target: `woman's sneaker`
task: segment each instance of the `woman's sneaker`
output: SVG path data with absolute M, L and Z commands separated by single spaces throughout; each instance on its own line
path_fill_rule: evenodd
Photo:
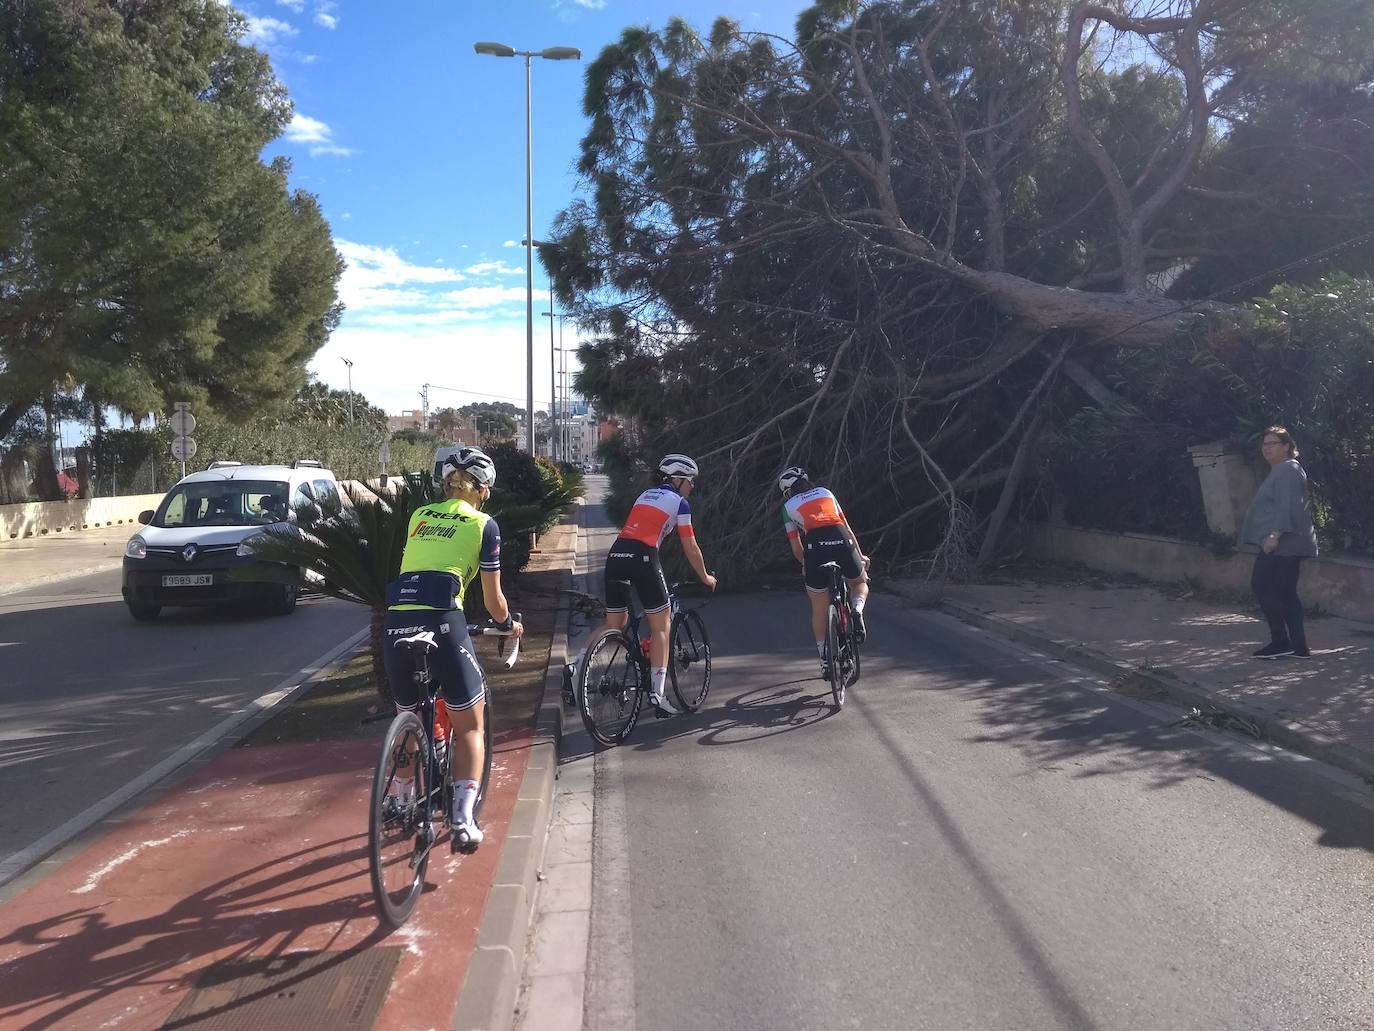
M 1288 643 L 1278 643 L 1273 642 L 1260 649 L 1252 653 L 1253 657 L 1261 659 L 1271 659 L 1294 654 L 1294 649 L 1292 645 Z
M 480 827 L 474 822 L 459 822 L 454 825 L 451 834 L 451 851 L 468 854 L 474 852 L 484 839 L 484 834 Z

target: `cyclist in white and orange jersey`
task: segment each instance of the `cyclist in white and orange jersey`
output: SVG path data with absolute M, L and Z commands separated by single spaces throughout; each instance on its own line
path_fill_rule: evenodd
M 784 497 L 783 516 L 784 527 L 794 556 L 801 563 L 811 608 L 811 624 L 822 666 L 822 676 L 827 675 L 825 647 L 828 612 L 830 578 L 823 565 L 834 561 L 849 584 L 851 610 L 856 637 L 861 644 L 867 633 L 863 613 L 868 593 L 867 569 L 869 565 L 835 495 L 826 488 L 812 485 L 804 468 L 790 467 L 779 476 L 778 485 Z
M 717 579 L 707 572 L 701 550 L 696 541 L 688 502 L 699 467 L 688 455 L 668 454 L 659 462 L 660 485 L 640 493 L 609 552 L 605 563 L 606 617 L 604 624 L 586 638 L 593 642 L 605 629 L 621 629 L 627 624 L 632 587 L 638 594 L 650 628 L 651 699 L 659 716 L 675 715 L 679 712 L 665 697 L 671 614 L 668 587 L 661 568 L 659 548 L 675 528 L 688 562 L 702 583 L 714 591 Z M 570 701 L 576 666 L 584 657 L 585 649 L 564 669 L 564 698 Z

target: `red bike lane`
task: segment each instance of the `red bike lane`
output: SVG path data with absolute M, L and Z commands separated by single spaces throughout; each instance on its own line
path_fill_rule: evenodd
M 228 749 L 195 775 L 126 817 L 62 866 L 0 907 L 0 1028 L 160 1028 L 199 983 L 195 1020 L 176 1021 L 178 1027 L 229 1015 L 249 1000 L 207 990 L 221 961 L 324 953 L 322 964 L 341 964 L 369 950 L 394 949 L 395 967 L 375 1027 L 381 1031 L 450 1025 L 528 759 L 533 730 L 524 727 L 496 736 L 492 778 L 483 823 L 488 836 L 472 856 L 451 855 L 443 838 L 429 861 L 424 896 L 408 923 L 395 932 L 380 924 L 371 892 L 367 855 L 367 808 L 378 739 Z

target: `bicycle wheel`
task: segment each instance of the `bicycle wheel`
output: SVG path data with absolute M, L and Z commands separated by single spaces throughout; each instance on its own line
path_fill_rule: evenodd
M 828 611 L 826 651 L 828 661 L 829 681 L 836 710 L 843 708 L 845 694 L 846 682 L 843 665 L 843 657 L 840 651 L 839 616 L 833 604 Z
M 674 615 L 670 629 L 669 654 L 669 671 L 674 693 L 678 701 L 686 711 L 696 711 L 704 701 L 709 691 L 711 675 L 711 655 L 708 635 L 703 621 L 696 611 L 688 610 Z
M 627 738 L 636 724 L 642 702 L 640 666 L 620 631 L 608 630 L 598 637 L 589 647 L 580 672 L 578 699 L 583 722 L 590 736 L 601 745 L 609 747 L 620 743 Z
M 369 861 L 374 896 L 385 920 L 393 926 L 399 926 L 410 916 L 420 896 L 429 854 L 429 842 L 424 840 L 424 808 L 429 797 L 427 774 L 429 763 L 429 744 L 418 716 L 411 712 L 401 712 L 392 722 L 385 738 L 374 777 L 369 818 Z

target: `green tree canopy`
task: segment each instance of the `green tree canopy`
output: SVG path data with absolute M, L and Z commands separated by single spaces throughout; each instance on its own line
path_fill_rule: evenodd
M 764 494 L 777 470 L 795 461 L 840 489 L 860 528 L 897 550 L 917 542 L 989 551 L 1049 419 L 1049 400 L 1080 388 L 1098 405 L 1113 403 L 1106 368 L 1117 349 L 1153 349 L 1212 315 L 1247 317 L 1233 302 L 1263 294 L 1277 282 L 1369 268 L 1374 215 L 1368 170 L 1374 139 L 1374 7 L 1363 0 L 1183 0 L 1105 5 L 1078 0 L 876 0 L 826 0 L 800 12 L 793 39 L 746 32 L 722 18 L 704 35 L 677 19 L 661 30 L 629 28 L 588 67 L 582 161 L 587 197 L 568 208 L 541 254 L 564 300 L 600 338 L 582 349 L 578 391 L 641 422 L 647 449 L 689 449 L 720 477 L 703 506 L 728 510 L 729 553 L 751 562 L 776 521 Z
M 170 399 L 189 399 L 238 416 L 292 396 L 305 380 L 304 366 L 338 320 L 336 286 L 342 264 L 313 195 L 288 189 L 286 161 L 264 164 L 259 155 L 290 118 L 291 106 L 264 53 L 243 44 L 244 18 L 224 5 L 193 0 L 20 0 L 0 6 L 0 437 L 58 384 L 81 385 L 92 402 L 138 413 L 163 409 Z

